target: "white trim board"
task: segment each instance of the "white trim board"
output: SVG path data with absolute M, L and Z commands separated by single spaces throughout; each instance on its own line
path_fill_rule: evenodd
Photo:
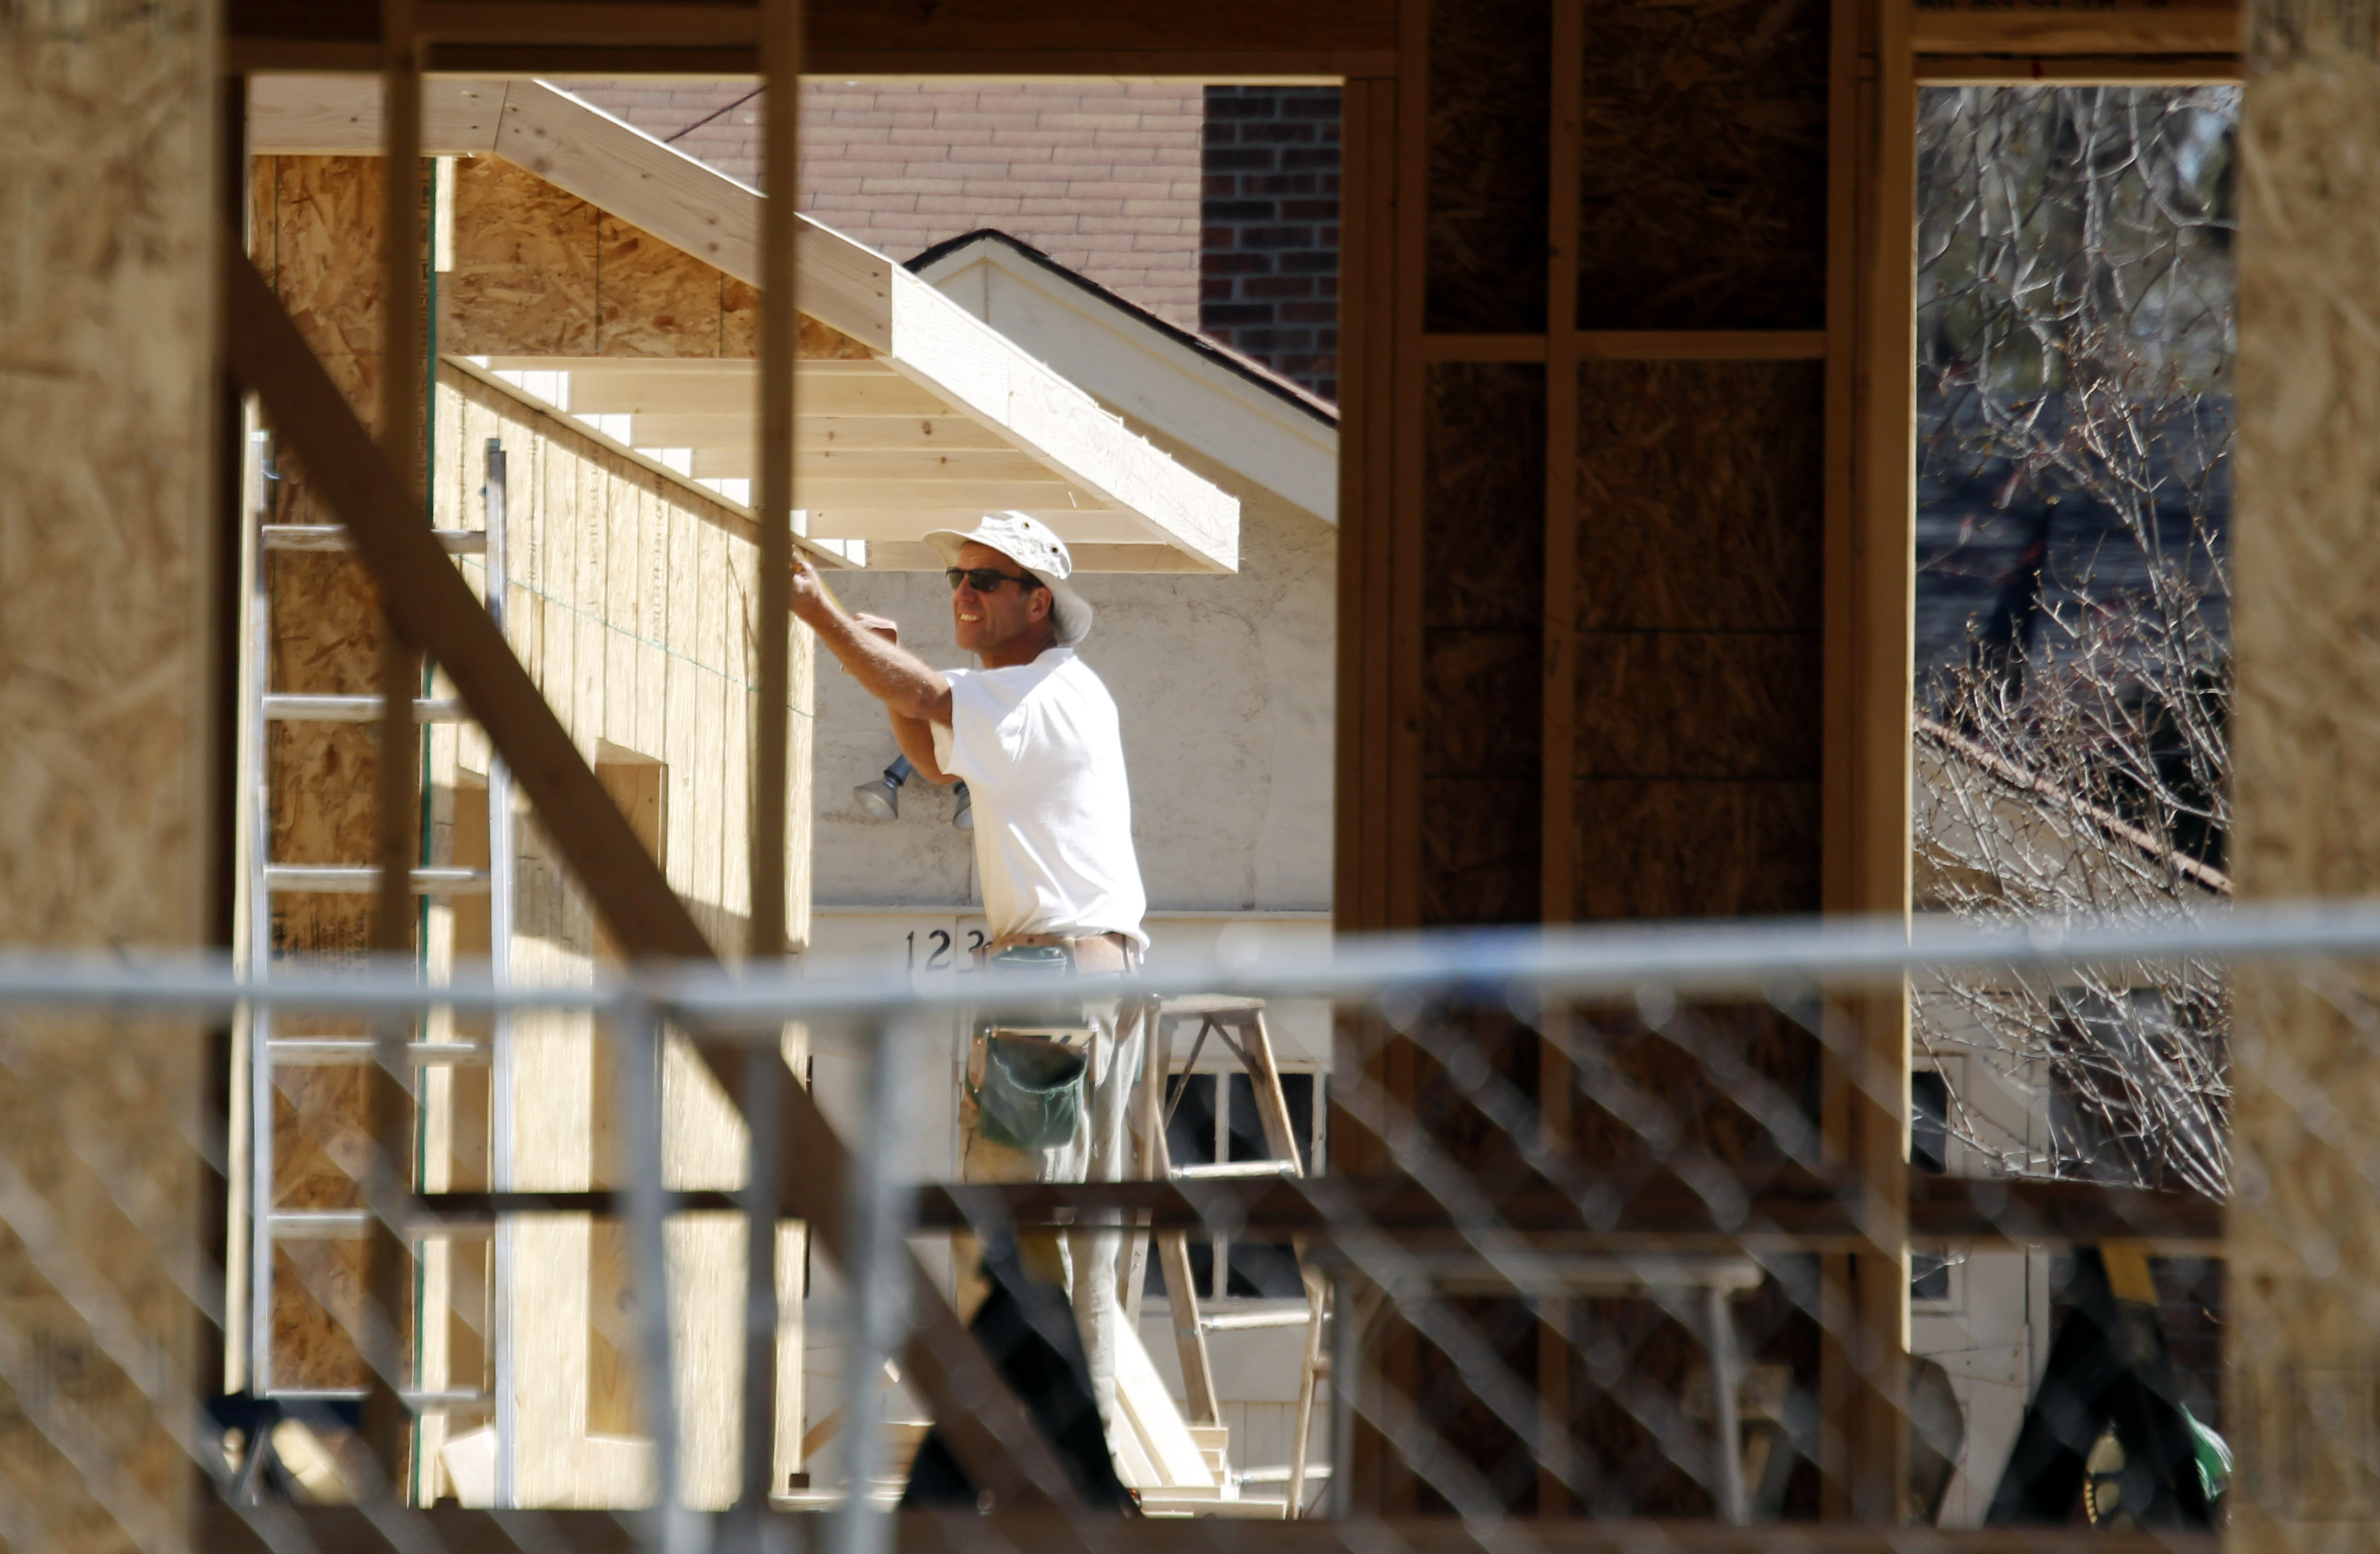
M 1194 345 L 1052 261 L 1036 260 L 1010 239 L 989 232 L 931 255 L 916 273 L 978 319 L 1111 406 L 1223 465 L 1327 522 L 1337 524 L 1339 439 L 1336 422 L 1318 403 L 1310 407 L 1257 382 Z

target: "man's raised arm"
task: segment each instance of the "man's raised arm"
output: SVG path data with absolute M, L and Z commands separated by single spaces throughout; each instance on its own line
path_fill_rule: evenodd
M 930 722 L 951 723 L 952 691 L 949 680 L 899 644 L 897 625 L 880 617 L 847 614 L 826 590 L 810 565 L 797 553 L 794 563 L 791 601 L 793 613 L 809 626 L 861 686 L 885 705 L 900 747 L 921 776 L 942 785 L 955 780 L 941 771 L 935 759 Z

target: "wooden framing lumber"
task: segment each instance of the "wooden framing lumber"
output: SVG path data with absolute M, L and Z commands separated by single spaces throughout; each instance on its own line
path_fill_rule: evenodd
M 1831 71 L 1828 445 L 1822 892 L 1828 912 L 1906 916 L 1910 909 L 1914 504 L 1915 21 L 1910 0 L 1891 0 L 1870 12 L 1839 0 Z M 1829 1150 L 1861 1175 L 1865 1247 L 1830 1269 L 1824 1314 L 1829 1345 L 1821 1398 L 1840 1455 L 1828 1462 L 1828 1512 L 1875 1524 L 1898 1517 L 1906 1464 L 1908 1016 L 1906 995 L 1870 997 L 1829 1014 L 1850 1025 L 1826 1075 L 1821 1120 Z
M 2154 6 L 2120 5 L 2095 8 L 2029 6 L 2012 8 L 1909 7 L 1910 48 L 1916 55 L 2118 55 L 2169 54 L 2190 55 L 2234 55 L 2243 46 L 2242 12 L 2237 6 L 2209 5 Z
M 251 149 L 258 154 L 382 154 L 383 92 L 379 79 L 318 75 L 261 75 L 251 80 L 248 103 Z M 506 82 L 434 78 L 422 81 L 420 125 L 422 155 L 481 154 L 493 152 Z
M 221 254 L 227 293 L 226 346 L 232 370 L 264 400 L 277 428 L 306 461 L 323 501 L 347 522 L 358 552 L 381 581 L 395 625 L 409 641 L 431 651 L 510 765 L 546 832 L 576 872 L 614 939 L 634 961 L 716 959 L 688 912 L 428 528 L 404 500 L 402 484 L 230 233 L 226 234 Z M 1063 1471 L 923 1270 L 912 1262 L 912 1301 L 918 1320 L 905 1349 L 905 1372 L 935 1408 L 953 1450 L 977 1483 L 1002 1504 L 1070 1503 L 1073 1494 Z M 814 1226 L 830 1250 L 846 1256 L 853 1233 L 843 1196 L 848 1157 L 806 1087 L 783 1086 L 780 1172 L 783 1203 Z M 705 1043 L 698 1049 L 731 1098 L 742 1090 L 743 1049 Z
M 933 1512 L 897 1514 L 889 1545 L 905 1554 L 970 1554 L 985 1546 L 1069 1554 L 1206 1554 L 1220 1540 L 1216 1522 L 1188 1516 L 1074 1521 L 1025 1514 L 956 1518 Z M 1910 1530 L 1796 1525 L 1734 1528 L 1684 1521 L 1579 1519 L 1528 1526 L 1526 1537 L 1542 1554 L 1623 1554 L 1652 1548 L 1685 1554 L 1767 1554 L 1783 1548 L 1800 1554 L 1900 1554 L 1916 1541 Z M 1940 1554 L 2218 1554 L 2221 1535 L 2171 1530 L 2121 1531 L 2073 1528 L 1925 1529 L 1923 1546 Z M 1512 1535 L 1503 1524 L 1440 1515 L 1367 1521 L 1364 1531 L 1409 1554 L 1486 1554 L 1507 1548 Z M 1345 1524 L 1329 1520 L 1250 1521 L 1228 1524 L 1230 1544 L 1251 1554 L 1342 1554 L 1352 1539 Z M 636 1521 L 607 1512 L 540 1512 L 541 1529 L 574 1554 L 630 1554 L 643 1547 Z M 364 1512 L 351 1507 L 299 1506 L 285 1511 L 322 1548 L 371 1554 L 395 1553 Z M 518 1554 L 513 1533 L 490 1514 L 443 1507 L 425 1514 L 423 1523 L 447 1554 Z M 233 1508 L 211 1501 L 199 1517 L 198 1546 L 223 1554 L 265 1554 L 272 1546 Z
M 814 71 L 842 76 L 969 76 L 989 79 L 1084 75 L 1226 81 L 1376 79 L 1393 75 L 1399 63 L 1396 0 L 1219 0 L 1192 7 L 1099 7 L 1055 0 L 971 0 L 926 7 L 891 7 L 860 0 L 811 6 L 807 30 Z M 426 65 L 442 72 L 751 75 L 760 70 L 757 6 L 735 4 L 578 6 L 524 0 L 485 6 L 436 0 L 425 8 Z M 230 6 L 228 60 L 233 70 L 369 70 L 379 29 L 376 0 L 320 0 L 303 6 L 240 3 Z
M 801 310 L 874 354 L 875 360 L 805 361 L 799 375 L 830 414 L 883 413 L 968 420 L 1033 466 L 1035 479 L 1010 487 L 973 490 L 960 505 L 1023 508 L 1046 516 L 1070 539 L 1068 514 L 1103 510 L 1137 515 L 1135 540 L 1175 545 L 1196 569 L 1230 572 L 1237 566 L 1238 502 L 1129 431 L 1085 392 L 921 279 L 848 238 L 793 214 Z M 536 80 L 442 82 L 441 91 L 476 104 L 475 125 L 490 101 L 500 102 L 492 152 L 568 193 L 766 293 L 759 238 L 770 208 L 760 194 L 562 91 Z M 750 363 L 638 361 L 635 370 L 647 403 L 695 410 L 752 414 L 756 385 Z M 341 127 L 331 89 L 309 87 L 302 109 L 285 115 L 292 132 L 319 141 Z M 898 492 L 867 501 L 858 493 L 820 488 L 808 505 L 940 509 L 945 503 Z M 660 369 L 700 367 L 719 375 L 716 389 Z M 595 363 L 565 357 L 554 363 L 592 379 L 601 373 Z M 577 413 L 616 413 L 600 395 L 571 408 Z M 356 135 L 377 110 L 358 105 L 345 132 Z M 750 447 L 777 443 L 751 429 Z M 917 524 L 901 538 L 917 539 L 930 524 Z
M 1824 358 L 1829 346 L 1825 331 L 1779 330 L 1666 330 L 1662 331 L 1587 331 L 1578 333 L 1567 346 L 1573 364 L 1582 360 L 1644 361 L 1778 361 Z M 1548 336 L 1534 334 L 1433 334 L 1423 337 L 1424 358 L 1431 362 L 1548 362 Z
M 426 290 L 419 57 L 412 30 L 411 0 L 385 0 L 382 15 L 383 147 L 378 422 L 380 444 L 421 528 L 428 528 L 420 491 L 427 395 Z M 413 707 L 423 674 L 419 646 L 385 617 L 379 624 L 375 689 L 381 700 L 373 763 L 376 888 L 370 925 L 370 947 L 382 956 L 409 955 L 416 948 L 417 906 L 411 873 L 419 857 L 421 744 Z M 410 1421 L 396 1389 L 414 1327 L 413 1258 L 394 1228 L 380 1217 L 371 1220 L 363 1246 L 365 1295 L 381 1320 L 364 1324 L 357 1336 L 369 1365 L 361 1434 L 391 1483 L 407 1482 L 413 1455 Z M 374 1043 L 387 1062 L 372 1064 L 362 1074 L 364 1132 L 383 1171 L 404 1172 L 411 1155 L 413 1101 L 396 1077 L 409 1028 L 395 1016 L 373 1024 Z M 368 1201 L 401 1184 L 367 1177 L 361 1183 Z
M 1579 499 L 1580 362 L 1588 338 L 1578 332 L 1585 0 L 1551 0 L 1546 328 L 1540 783 L 1540 919 L 1547 924 L 1569 923 L 1573 917 L 1577 870 L 1578 561 L 1584 516 Z M 1572 1325 L 1570 1302 L 1558 1296 L 1540 1305 L 1537 1336 L 1537 1511 L 1541 1520 L 1571 1513 Z M 1537 1095 L 1540 1126 L 1558 1147 L 1568 1147 L 1573 1130 L 1568 1010 L 1558 1005 L 1547 1010 L 1549 1031 L 1539 1038 Z
M 2187 86 L 2233 84 L 2244 79 L 2244 59 L 2238 53 L 2106 56 L 2085 55 L 2066 56 L 1967 55 L 1919 56 L 1915 73 L 1918 85 L 2027 86 L 2058 82 Z

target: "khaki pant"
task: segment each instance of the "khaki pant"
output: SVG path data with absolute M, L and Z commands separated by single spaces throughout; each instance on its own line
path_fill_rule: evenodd
M 1084 1102 L 1072 1138 L 1039 1151 L 1014 1150 L 981 1135 L 973 1100 L 963 1094 L 960 1110 L 962 1182 L 1118 1182 L 1131 1175 L 1130 1099 L 1142 1073 L 1149 1021 L 1142 1000 L 1099 999 L 1093 990 L 1111 977 L 1076 977 L 1085 993 L 1081 1027 L 1069 1043 L 1088 1045 Z M 1118 1264 L 1124 1239 L 1121 1215 L 1108 1213 L 1067 1232 L 1024 1232 L 1017 1237 L 1021 1258 L 1029 1275 L 1069 1293 L 1101 1417 L 1113 1439 L 1115 1396 L 1114 1332 L 1122 1322 Z M 968 1319 L 989 1291 L 974 1238 L 963 1232 L 954 1237 L 960 1315 Z M 969 1078 L 980 1081 L 985 1043 L 980 1032 L 969 1042 Z

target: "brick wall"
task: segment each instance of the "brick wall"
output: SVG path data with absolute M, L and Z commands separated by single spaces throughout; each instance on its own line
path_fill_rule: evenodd
M 1255 359 L 1327 400 L 1336 400 L 1341 92 L 1324 87 L 1208 87 L 1206 92 L 1198 326 L 1203 334 Z
M 1191 85 L 1089 82 L 1059 84 L 813 83 L 804 88 L 802 206 L 808 213 L 899 261 L 979 226 L 996 227 L 1183 328 L 1199 328 L 1202 88 Z M 593 103 L 738 179 L 759 187 L 759 101 L 747 83 L 578 82 L 568 88 Z

